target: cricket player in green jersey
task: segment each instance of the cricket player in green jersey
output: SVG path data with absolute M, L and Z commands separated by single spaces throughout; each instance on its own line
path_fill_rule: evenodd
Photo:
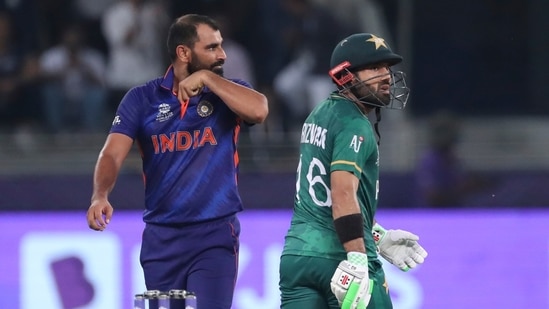
M 380 108 L 404 109 L 410 92 L 405 82 L 404 73 L 391 70 L 392 66 L 402 61 L 402 57 L 392 52 L 383 38 L 367 33 L 358 33 L 344 39 L 333 49 L 329 74 L 338 88 L 312 111 L 303 125 L 300 143 L 300 155 L 296 178 L 296 191 L 292 221 L 286 236 L 280 264 L 281 309 L 321 309 L 350 308 L 387 309 L 392 308 L 389 290 L 378 254 L 405 272 L 423 262 L 428 253 L 418 244 L 418 236 L 404 230 L 386 230 L 375 222 L 379 187 L 379 159 L 377 125 L 380 119 Z M 377 118 L 375 125 L 371 124 L 367 114 L 375 110 Z

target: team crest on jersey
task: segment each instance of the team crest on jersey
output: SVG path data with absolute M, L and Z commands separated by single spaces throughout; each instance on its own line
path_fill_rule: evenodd
M 206 100 L 199 102 L 198 106 L 197 107 L 197 111 L 198 115 L 202 117 L 206 117 L 212 114 L 213 110 L 213 105 L 208 101 L 204 101 Z
M 163 103 L 161 103 L 158 108 L 159 111 L 156 117 L 156 121 L 161 122 L 165 121 L 173 117 L 173 113 L 170 108 L 169 104 Z

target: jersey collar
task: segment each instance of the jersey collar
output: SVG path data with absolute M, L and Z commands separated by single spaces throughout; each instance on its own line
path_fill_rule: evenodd
M 173 65 L 170 65 L 166 71 L 163 77 L 163 79 L 160 86 L 164 89 L 168 91 L 172 91 L 173 83 L 175 78 Z M 209 88 L 208 87 L 204 87 L 202 91 L 202 93 L 210 92 Z
M 174 70 L 173 65 L 170 65 L 164 75 L 161 85 L 161 87 L 169 91 L 172 91 L 172 88 L 174 80 Z

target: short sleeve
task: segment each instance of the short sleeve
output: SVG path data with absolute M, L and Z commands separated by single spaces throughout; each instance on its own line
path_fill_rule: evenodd
M 140 118 L 143 114 L 142 109 L 146 104 L 144 104 L 143 100 L 148 100 L 145 95 L 139 95 L 139 88 L 133 88 L 128 91 L 119 104 L 116 114 L 111 126 L 110 133 L 118 133 L 125 134 L 135 140 L 139 132 Z
M 342 129 L 337 131 L 334 137 L 332 162 L 331 163 L 331 171 L 342 170 L 352 172 L 355 176 L 359 177 L 367 161 L 373 159 L 377 160 L 377 145 L 370 126 L 361 121 L 353 121 L 345 125 Z

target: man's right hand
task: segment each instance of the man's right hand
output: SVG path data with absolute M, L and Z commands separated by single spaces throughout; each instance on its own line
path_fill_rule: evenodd
M 370 300 L 373 284 L 373 282 L 369 279 L 368 268 L 368 260 L 366 254 L 358 252 L 349 252 L 347 255 L 347 260 L 341 261 L 331 279 L 331 289 L 338 301 L 342 309 L 365 309 Z
M 92 229 L 98 231 L 102 231 L 106 228 L 110 221 L 112 217 L 113 212 L 113 208 L 110 203 L 106 200 L 93 201 L 87 212 L 87 218 L 88 226 Z

